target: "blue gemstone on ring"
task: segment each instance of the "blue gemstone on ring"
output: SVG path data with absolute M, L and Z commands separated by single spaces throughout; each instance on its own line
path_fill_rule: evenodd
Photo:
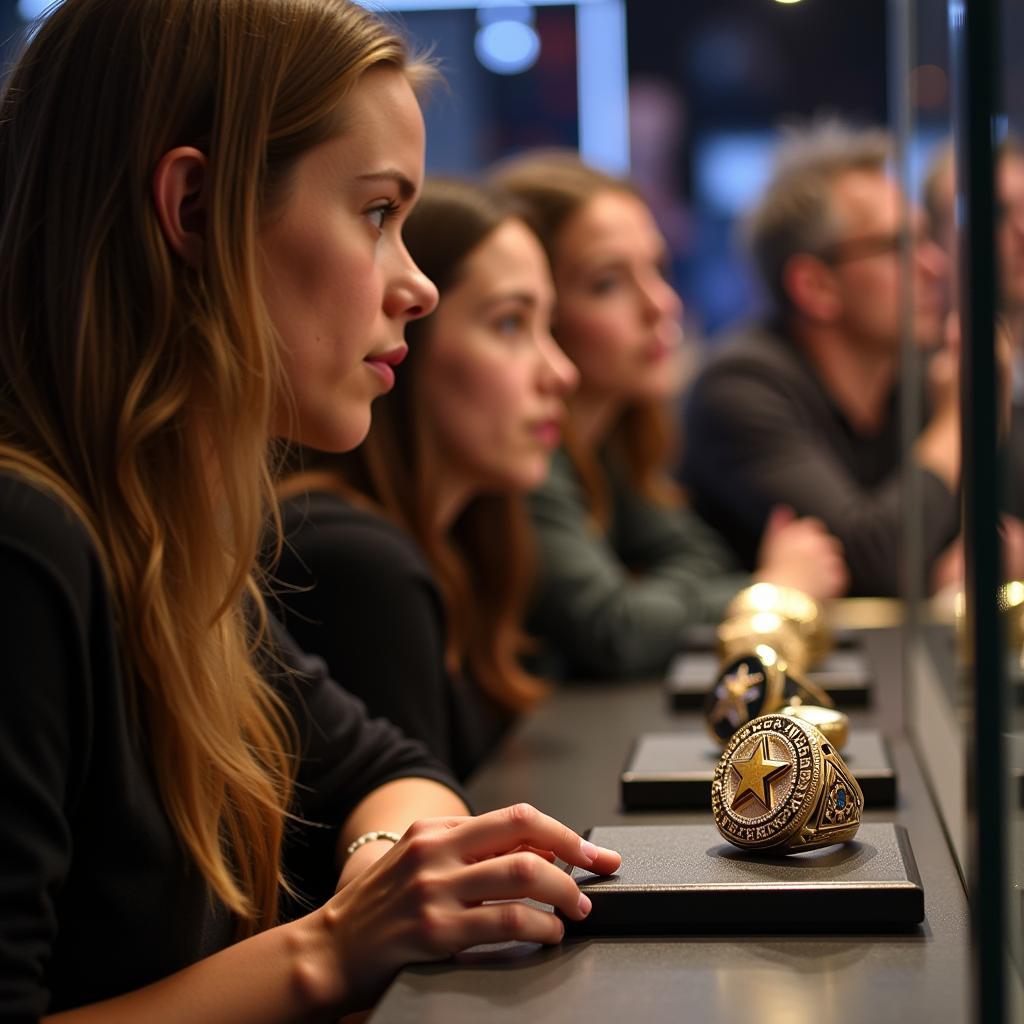
M 839 788 L 836 794 L 836 806 L 841 810 L 845 808 L 847 801 L 847 794 L 845 788 Z

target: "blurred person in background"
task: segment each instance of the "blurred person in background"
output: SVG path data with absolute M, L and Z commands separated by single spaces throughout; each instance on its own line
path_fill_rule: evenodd
M 997 146 L 994 183 L 996 216 L 995 229 L 999 312 L 998 355 L 1004 366 L 1006 393 L 1003 401 L 1009 404 L 1005 426 L 1006 475 L 1004 496 L 1006 513 L 1001 523 L 1006 577 L 1024 575 L 1024 439 L 1024 149 L 1016 138 L 1009 136 Z M 948 334 L 955 339 L 959 337 L 957 283 L 958 230 L 955 214 L 956 190 L 954 150 L 949 141 L 940 146 L 929 167 L 922 189 L 931 234 L 950 259 L 947 283 Z M 963 558 L 961 545 L 957 542 L 935 566 L 934 586 L 958 585 L 963 580 Z
M 365 701 L 371 713 L 391 719 L 465 779 L 495 747 L 509 721 L 542 699 L 547 687 L 518 663 L 526 645 L 522 622 L 532 576 L 533 546 L 523 494 L 543 482 L 566 415 L 565 396 L 576 386 L 577 372 L 550 335 L 554 291 L 544 250 L 513 202 L 473 184 L 431 179 L 405 225 L 404 240 L 414 260 L 440 289 L 437 311 L 407 326 L 408 354 L 397 373 L 393 393 L 377 405 L 369 435 L 359 449 L 343 455 L 302 451 L 301 469 L 282 484 L 285 547 L 276 574 L 281 615 L 300 644 L 324 657 L 336 681 Z
M 713 528 L 690 511 L 669 473 L 674 447 L 667 407 L 680 389 L 681 301 L 666 278 L 667 247 L 647 205 L 629 184 L 586 166 L 573 152 L 529 152 L 496 168 L 492 180 L 528 207 L 550 258 L 557 296 L 553 334 L 580 371 L 580 387 L 570 401 L 564 444 L 556 454 L 547 480 L 529 498 L 542 569 L 529 626 L 545 643 L 552 668 L 565 675 L 638 676 L 661 671 L 683 642 L 686 626 L 718 620 L 732 595 L 751 581 Z M 813 519 L 796 520 L 788 509 L 776 510 L 760 549 L 754 578 L 797 587 L 821 598 L 837 595 L 846 587 L 845 569 L 838 543 Z
M 898 595 L 900 590 L 903 449 L 899 405 L 902 301 L 906 284 L 899 256 L 907 206 L 899 185 L 887 171 L 890 143 L 882 131 L 853 129 L 833 120 L 790 131 L 781 144 L 773 177 L 749 218 L 749 246 L 773 306 L 771 316 L 725 344 L 698 377 L 686 405 L 683 479 L 699 512 L 720 527 L 745 565 L 752 563 L 772 507 L 784 502 L 801 515 L 817 516 L 842 543 L 849 569 L 851 595 Z M 921 383 L 926 420 L 907 456 L 918 475 L 927 515 L 922 522 L 924 555 L 929 567 L 954 540 L 959 522 L 960 432 L 957 374 L 947 356 L 934 364 L 931 380 Z M 925 231 L 923 219 L 911 210 L 909 227 L 913 250 L 912 327 L 917 345 L 932 350 L 942 342 L 945 255 Z

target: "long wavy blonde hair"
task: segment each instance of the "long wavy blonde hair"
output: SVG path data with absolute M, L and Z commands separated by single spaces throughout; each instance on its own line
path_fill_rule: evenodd
M 287 199 L 290 174 L 301 155 L 342 130 L 338 106 L 366 70 L 383 62 L 404 70 L 414 82 L 427 73 L 383 22 L 348 0 L 67 0 L 42 25 L 13 69 L 0 101 L 0 466 L 54 492 L 76 511 L 93 537 L 111 584 L 133 716 L 151 756 L 157 784 L 173 827 L 215 894 L 238 916 L 242 935 L 266 926 L 276 919 L 282 837 L 294 779 L 293 728 L 281 703 L 255 668 L 254 656 L 263 643 L 264 611 L 253 573 L 267 511 L 274 508 L 268 436 L 282 384 L 276 337 L 257 288 L 259 226 Z M 208 155 L 204 258 L 196 269 L 175 258 L 161 232 L 149 187 L 160 156 L 179 145 L 195 145 Z

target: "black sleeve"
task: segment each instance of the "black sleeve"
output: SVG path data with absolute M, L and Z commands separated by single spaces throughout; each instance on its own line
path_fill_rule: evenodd
M 871 489 L 856 481 L 819 436 L 819 431 L 794 412 L 794 403 L 764 370 L 751 366 L 730 366 L 728 373 L 707 373 L 695 388 L 688 405 L 686 480 L 708 508 L 728 511 L 750 535 L 759 533 L 770 508 L 779 503 L 791 505 L 799 515 L 818 516 L 842 543 L 851 576 L 850 595 L 899 595 L 901 588 L 902 479 L 899 470 Z M 922 546 L 927 565 L 955 536 L 959 501 L 934 474 L 911 463 L 908 470 L 917 473 L 928 515 L 922 523 Z
M 2 1020 L 34 1020 L 46 1013 L 51 996 L 44 984 L 45 971 L 57 934 L 57 897 L 71 866 L 72 846 L 67 806 L 73 799 L 80 755 L 90 723 L 80 667 L 85 655 L 78 640 L 81 634 L 66 593 L 47 567 L 0 540 L 0 576 L 7 599 L 0 621 L 0 648 L 3 652 L 3 713 L 0 717 L 0 1010 Z
M 292 541 L 294 548 L 283 555 L 276 576 L 289 586 L 287 592 L 279 591 L 277 608 L 300 648 L 323 657 L 335 682 L 365 702 L 371 714 L 386 717 L 409 735 L 423 741 L 434 755 L 450 766 L 456 763 L 449 713 L 449 683 L 444 671 L 444 622 L 439 596 L 429 576 L 412 555 L 404 538 L 395 536 L 390 527 L 347 523 L 342 527 L 309 525 Z
M 398 727 L 386 719 L 368 717 L 365 705 L 332 681 L 321 658 L 302 654 L 280 624 L 271 618 L 271 631 L 276 655 L 286 668 L 287 678 L 283 684 L 299 730 L 301 762 L 298 778 L 299 788 L 297 795 L 301 816 L 320 823 L 340 827 L 362 799 L 387 782 L 406 777 L 428 778 L 438 781 L 462 795 L 450 772 L 420 742 L 404 735 Z
M 368 718 L 364 704 L 333 682 L 322 659 L 302 654 L 281 625 L 271 618 L 270 626 L 279 683 L 298 729 L 301 761 L 296 783 L 294 813 L 285 839 L 284 870 L 296 896 L 283 901 L 282 918 L 298 916 L 327 899 L 335 888 L 338 873 L 337 848 L 339 830 L 356 806 L 373 791 L 388 782 L 412 777 L 432 779 L 452 789 L 465 801 L 449 771 L 419 742 L 406 737 L 393 723 L 381 718 Z

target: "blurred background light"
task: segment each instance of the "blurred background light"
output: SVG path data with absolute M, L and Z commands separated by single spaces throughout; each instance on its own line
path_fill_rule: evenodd
M 777 139 L 772 131 L 756 132 L 725 132 L 707 136 L 698 146 L 695 155 L 695 183 L 699 200 L 718 214 L 732 217 L 739 216 L 757 199 L 767 182 L 772 169 L 772 162 Z
M 498 20 L 484 25 L 476 34 L 474 47 L 477 58 L 484 67 L 495 73 L 512 75 L 524 72 L 535 64 L 540 53 L 540 40 L 532 26 L 517 20 Z

